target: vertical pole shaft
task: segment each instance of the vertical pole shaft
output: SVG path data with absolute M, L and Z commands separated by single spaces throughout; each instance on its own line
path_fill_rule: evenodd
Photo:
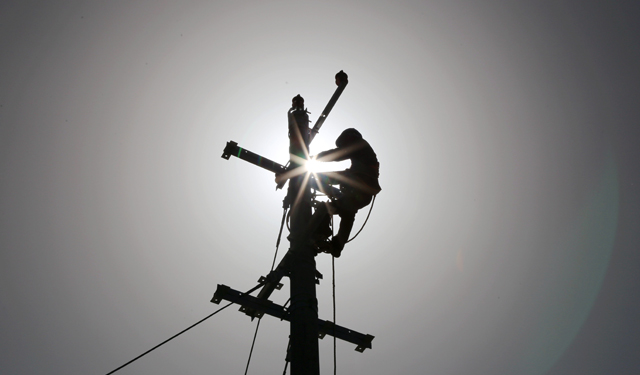
M 316 293 L 315 274 L 316 270 L 315 255 L 307 228 L 312 214 L 311 203 L 311 191 L 304 174 L 291 179 L 289 186 L 289 198 L 292 203 L 291 216 L 291 266 L 290 270 L 291 298 L 290 310 L 291 318 L 290 330 L 291 348 L 291 375 L 319 375 L 318 322 L 318 311 Z M 302 107 L 290 112 L 289 119 L 290 153 L 306 159 L 309 141 L 308 115 Z M 297 167 L 296 163 L 292 160 L 293 167 Z

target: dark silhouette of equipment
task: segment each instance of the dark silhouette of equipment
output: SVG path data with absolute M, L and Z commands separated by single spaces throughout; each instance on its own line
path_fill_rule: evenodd
M 313 196 L 308 176 L 302 173 L 304 163 L 309 157 L 309 144 L 318 133 L 324 122 L 348 83 L 348 77 L 342 70 L 336 76 L 337 89 L 313 127 L 309 128 L 308 113 L 304 107 L 304 99 L 299 95 L 293 98 L 291 108 L 288 112 L 288 128 L 291 158 L 287 166 L 282 165 L 238 146 L 237 142 L 229 141 L 224 149 L 222 157 L 227 160 L 234 156 L 270 171 L 276 175 L 277 188 L 281 188 L 289 180 L 289 189 L 283 202 L 284 216 L 290 207 L 290 248 L 278 265 L 265 277 L 261 277 L 259 282 L 262 286 L 257 297 L 242 293 L 227 286 L 219 284 L 211 302 L 218 304 L 223 300 L 239 304 L 240 310 L 253 319 L 267 314 L 290 322 L 290 343 L 291 375 L 319 375 L 318 338 L 330 335 L 354 344 L 359 352 L 371 347 L 373 336 L 360 333 L 319 318 L 315 287 L 322 275 L 316 270 L 315 259 L 318 249 L 314 246 L 309 229 L 312 214 Z M 273 291 L 282 287 L 281 281 L 284 276 L 289 276 L 291 292 L 290 305 L 286 307 L 275 304 L 268 299 Z

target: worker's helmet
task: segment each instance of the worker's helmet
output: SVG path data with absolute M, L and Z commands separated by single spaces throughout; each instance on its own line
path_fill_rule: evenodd
M 350 128 L 343 131 L 340 136 L 336 139 L 335 143 L 337 147 L 346 147 L 354 143 L 363 139 L 362 135 L 354 128 Z

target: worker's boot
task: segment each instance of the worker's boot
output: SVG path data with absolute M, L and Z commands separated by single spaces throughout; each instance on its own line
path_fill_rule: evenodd
M 341 242 L 343 241 L 340 241 L 339 237 L 334 237 L 331 242 L 331 248 L 329 252 L 336 258 L 339 258 L 344 247 L 344 243 Z
M 333 246 L 332 245 L 332 241 L 327 239 L 322 241 L 316 242 L 317 255 L 318 254 L 322 252 L 327 253 L 332 253 Z

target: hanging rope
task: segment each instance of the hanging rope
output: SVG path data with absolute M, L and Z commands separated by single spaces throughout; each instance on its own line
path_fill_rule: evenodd
M 289 341 L 287 347 L 287 351 L 285 359 L 285 366 L 282 375 L 286 375 L 287 368 L 289 363 L 289 353 L 291 345 L 291 341 L 289 336 Z
M 345 243 L 347 243 L 352 241 L 353 240 L 361 233 L 365 226 L 369 218 L 373 208 L 374 202 L 375 204 L 376 195 L 374 195 L 373 198 L 370 208 L 370 210 L 362 226 L 358 232 L 350 239 Z
M 335 331 L 336 321 L 336 299 L 335 294 L 336 296 L 335 289 L 336 291 L 335 282 L 335 256 L 332 256 L 332 285 L 333 317 L 333 345 L 334 367 L 334 375 L 338 374 L 337 373 L 337 347 Z M 331 221 L 332 243 L 333 241 L 333 237 L 334 227 L 333 216 L 331 216 Z
M 284 225 L 287 215 L 287 210 L 286 206 L 283 210 L 283 215 L 279 232 L 276 244 L 276 248 L 271 268 L 271 271 L 273 271 L 275 266 L 276 258 L 277 258 L 278 250 Z
M 250 351 L 246 367 L 244 375 L 247 375 L 250 362 L 256 339 L 261 320 L 261 317 L 260 317 L 257 322 L 256 329 L 254 335 L 253 340 Z
M 337 353 L 336 355 L 337 348 L 335 331 L 336 321 L 336 296 L 335 289 L 336 291 L 335 282 L 335 257 L 332 257 L 332 270 L 333 278 L 332 276 L 333 302 L 333 344 L 334 366 L 334 375 L 338 374 L 337 373 Z

